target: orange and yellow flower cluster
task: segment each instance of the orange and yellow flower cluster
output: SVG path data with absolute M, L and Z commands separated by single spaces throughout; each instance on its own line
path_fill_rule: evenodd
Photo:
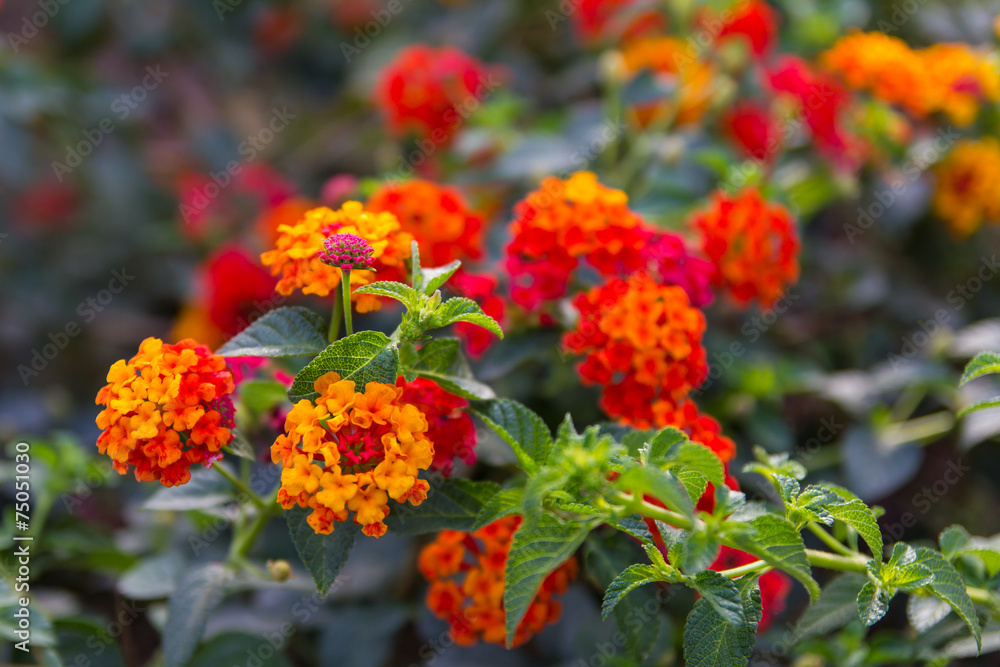
M 716 91 L 716 72 L 712 65 L 691 57 L 689 43 L 673 37 L 659 36 L 640 38 L 627 42 L 622 51 L 623 62 L 627 72 L 633 76 L 644 70 L 650 71 L 667 88 L 676 91 L 676 99 L 637 104 L 631 109 L 635 120 L 642 128 L 670 118 L 677 124 L 695 123 L 703 117 L 709 106 Z
M 503 603 L 505 565 L 515 532 L 521 521 L 521 517 L 514 516 L 498 520 L 471 534 L 457 531 L 442 531 L 433 542 L 424 547 L 419 556 L 418 567 L 431 584 L 426 597 L 428 606 L 435 615 L 449 622 L 451 636 L 457 645 L 470 646 L 480 640 L 503 645 L 505 638 L 505 614 Z M 561 613 L 561 605 L 554 597 L 565 592 L 579 570 L 575 558 L 571 558 L 546 577 L 516 632 L 513 645 L 520 645 L 558 619 Z
M 703 312 L 691 306 L 686 291 L 677 286 L 656 284 L 648 275 L 639 273 L 626 280 L 615 278 L 604 285 L 579 294 L 573 302 L 579 313 L 579 320 L 575 329 L 564 336 L 563 343 L 569 351 L 587 356 L 578 369 L 583 383 L 602 385 L 601 406 L 608 415 L 631 423 L 653 423 L 652 407 L 660 400 L 675 406 L 706 379 L 708 368 L 702 338 L 706 324 Z
M 363 393 L 355 391 L 355 383 L 330 372 L 313 382 L 319 396 L 314 401 L 300 400 L 287 415 L 284 434 L 278 436 L 271 449 L 271 461 L 282 464 L 281 485 L 277 500 L 286 510 L 294 506 L 313 508 L 307 522 L 319 535 L 332 533 L 335 523 L 347 521 L 350 511 L 366 536 L 380 537 L 387 530 L 383 520 L 389 513 L 389 499 L 418 506 L 426 497 L 430 484 L 418 477 L 419 471 L 428 469 L 434 458 L 434 446 L 426 437 L 428 423 L 420 409 L 401 401 L 402 389 L 390 384 L 368 382 Z
M 335 234 L 353 234 L 366 240 L 373 248 L 374 267 L 378 272 L 378 280 L 399 280 L 405 278 L 405 260 L 410 254 L 411 234 L 401 230 L 399 221 L 391 213 L 367 211 L 360 202 L 349 201 L 336 211 L 323 207 L 310 210 L 297 223 L 280 225 L 274 249 L 260 255 L 262 263 L 271 268 L 272 275 L 280 276 L 276 290 L 287 297 L 297 288 L 305 294 L 326 296 L 340 285 L 341 270 L 323 262 L 317 255 L 324 250 L 324 239 Z M 360 313 L 377 310 L 382 306 L 379 298 L 372 295 L 353 295 L 352 300 Z M 357 287 L 373 281 L 373 272 L 355 270 L 351 275 L 351 285 Z
M 187 338 L 176 344 L 165 344 L 158 338 L 147 338 L 129 361 L 119 360 L 112 365 L 107 376 L 108 384 L 97 393 L 96 403 L 105 407 L 97 416 L 96 423 L 103 431 L 97 441 L 98 450 L 114 460 L 113 466 L 121 475 L 134 465 L 136 478 L 141 481 L 157 481 L 168 487 L 186 483 L 190 478 L 190 467 L 198 463 L 208 467 L 222 457 L 221 448 L 232 441 L 233 406 L 230 396 L 234 389 L 233 378 L 222 357 L 211 353 L 207 347 Z
M 903 40 L 878 32 L 852 34 L 841 38 L 821 58 L 825 66 L 842 77 L 849 86 L 870 91 L 877 97 L 889 103 L 898 105 L 918 117 L 941 111 L 958 125 L 967 125 L 973 121 L 983 101 L 995 102 L 1000 96 L 1000 76 L 987 60 L 963 44 L 936 44 L 925 49 L 911 49 Z
M 770 307 L 799 276 L 798 256 L 800 245 L 793 218 L 782 205 L 767 202 L 756 189 L 748 189 L 733 197 L 718 191 L 709 209 L 694 216 L 691 226 L 700 236 L 704 253 L 715 266 L 713 284 L 726 290 L 739 305 L 747 306 L 756 298 L 764 308 Z
M 417 241 L 420 248 L 422 263 L 428 266 L 441 266 L 455 260 L 478 259 L 482 256 L 483 230 L 483 219 L 468 203 L 463 195 L 457 188 L 439 185 L 426 180 L 413 180 L 399 183 L 385 183 L 367 201 L 367 208 L 374 212 L 389 212 L 397 218 L 403 232 L 411 234 Z
M 938 167 L 936 171 L 938 181 L 933 201 L 933 208 L 936 214 L 945 220 L 953 234 L 958 237 L 966 237 L 978 229 L 985 221 L 1000 224 L 1000 142 L 990 136 L 977 141 L 967 140 L 959 142 L 951 153 Z

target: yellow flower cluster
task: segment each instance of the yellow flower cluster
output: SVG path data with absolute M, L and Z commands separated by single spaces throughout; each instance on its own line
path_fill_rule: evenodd
M 993 138 L 985 138 L 977 141 L 967 140 L 959 142 L 953 151 L 936 169 L 938 181 L 933 202 L 933 208 L 936 214 L 944 219 L 955 236 L 965 237 L 976 231 L 986 220 L 995 223 L 1000 222 L 1000 142 Z
M 898 105 L 918 117 L 942 111 L 957 125 L 967 125 L 973 121 L 983 100 L 994 102 L 1000 97 L 1000 76 L 988 61 L 963 44 L 937 44 L 925 49 L 911 49 L 903 40 L 877 32 L 851 34 L 841 38 L 821 58 L 823 65 L 836 73 L 852 88 L 868 90 L 884 101 Z
M 429 482 L 418 478 L 419 471 L 428 469 L 434 457 L 434 446 L 425 436 L 428 426 L 425 416 L 416 406 L 401 403 L 402 387 L 370 381 L 363 392 L 355 392 L 355 383 L 330 372 L 315 380 L 314 387 L 319 396 L 315 401 L 301 400 L 290 410 L 285 423 L 285 434 L 279 435 L 271 449 L 272 461 L 283 466 L 278 501 L 286 510 L 296 505 L 314 509 L 307 522 L 319 534 L 330 534 L 335 523 L 346 521 L 350 512 L 354 512 L 354 522 L 362 526 L 364 534 L 378 538 L 386 532 L 383 520 L 389 513 L 388 499 L 418 505 L 427 497 Z
M 261 255 L 262 264 L 271 267 L 272 275 L 280 276 L 276 289 L 282 295 L 289 295 L 297 288 L 305 294 L 327 295 L 340 285 L 341 270 L 320 261 L 318 253 L 324 250 L 324 239 L 335 234 L 353 234 L 366 240 L 373 249 L 374 268 L 378 271 L 379 280 L 403 280 L 406 273 L 404 261 L 409 255 L 412 235 L 401 230 L 398 220 L 391 213 L 366 211 L 360 202 L 348 201 L 337 211 L 324 207 L 309 210 L 297 223 L 279 225 L 275 248 Z M 358 312 L 378 310 L 381 304 L 377 296 L 370 295 L 354 295 L 352 299 Z M 362 286 L 374 280 L 374 273 L 369 271 L 352 271 L 351 286 Z

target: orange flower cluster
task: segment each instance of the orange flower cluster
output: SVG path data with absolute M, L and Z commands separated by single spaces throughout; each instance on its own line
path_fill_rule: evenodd
M 966 237 L 975 231 L 986 221 L 1000 223 L 1000 190 L 997 186 L 1000 181 L 1000 142 L 990 136 L 977 141 L 964 140 L 958 143 L 952 152 L 936 169 L 938 181 L 933 201 L 933 207 L 936 214 L 945 220 L 953 234 L 958 237 Z
M 691 306 L 686 291 L 677 286 L 656 284 L 647 274 L 639 273 L 626 280 L 616 279 L 577 296 L 573 302 L 579 313 L 579 320 L 575 329 L 563 336 L 563 343 L 570 352 L 587 356 L 578 371 L 584 383 L 602 385 L 604 389 L 600 404 L 608 415 L 634 424 L 651 423 L 654 417 L 651 407 L 660 400 L 675 406 L 706 379 L 708 369 L 705 350 L 701 342 L 706 324 L 703 312 Z
M 736 446 L 733 440 L 721 433 L 721 426 L 713 417 L 700 413 L 694 401 L 687 399 L 676 405 L 670 402 L 660 401 L 652 405 L 653 423 L 631 424 L 637 428 L 645 429 L 652 427 L 660 428 L 667 427 L 675 427 L 685 432 L 691 441 L 701 443 L 713 451 L 724 464 L 728 464 L 736 455 Z
M 671 89 L 677 91 L 677 100 L 637 104 L 633 109 L 636 122 L 645 128 L 659 118 L 674 115 L 675 124 L 684 124 L 698 122 L 708 108 L 714 94 L 715 70 L 710 64 L 697 60 L 690 55 L 690 46 L 683 41 L 670 36 L 636 38 L 625 45 L 622 52 L 625 68 L 630 75 L 635 75 L 644 70 L 651 70 L 655 76 Z
M 429 482 L 418 478 L 419 471 L 428 469 L 434 458 L 434 445 L 426 438 L 427 420 L 419 409 L 400 400 L 403 389 L 392 384 L 369 382 L 363 393 L 355 391 L 355 383 L 330 372 L 315 380 L 314 387 L 319 396 L 315 401 L 300 400 L 287 415 L 284 434 L 278 436 L 271 449 L 272 462 L 282 464 L 281 485 L 277 499 L 285 510 L 295 506 L 313 508 L 307 522 L 319 535 L 332 533 L 335 523 L 346 521 L 351 511 L 366 536 L 379 537 L 387 531 L 383 520 L 389 513 L 388 499 L 417 506 L 427 497 Z
M 387 212 L 393 214 L 399 222 L 403 231 L 412 234 L 419 244 L 423 263 L 429 266 L 440 266 L 455 260 L 478 259 L 482 256 L 483 230 L 483 219 L 468 204 L 461 192 L 457 189 L 422 180 L 414 180 L 401 183 L 385 183 L 372 195 L 366 206 L 372 212 Z
M 221 448 L 232 440 L 233 406 L 230 396 L 234 389 L 233 378 L 222 357 L 211 353 L 207 347 L 187 338 L 173 345 L 156 338 L 146 338 L 130 361 L 120 360 L 112 365 L 107 376 L 108 384 L 97 393 L 96 404 L 106 407 L 97 416 L 96 423 L 103 431 L 97 441 L 98 450 L 114 460 L 113 466 L 121 474 L 125 474 L 130 465 L 135 466 L 135 477 L 141 481 L 158 481 L 167 487 L 185 484 L 190 478 L 190 466 L 200 463 L 207 467 L 222 457 Z
M 724 287 L 738 304 L 746 306 L 757 298 L 763 308 L 770 307 L 780 296 L 787 286 L 795 282 L 799 275 L 798 255 L 800 244 L 792 216 L 783 206 L 766 202 L 757 190 L 750 188 L 732 198 L 718 191 L 710 208 L 694 217 L 690 225 L 702 238 L 702 250 L 715 266 L 713 285 Z
M 505 565 L 515 532 L 521 521 L 521 517 L 513 516 L 498 520 L 471 534 L 455 531 L 442 531 L 433 542 L 424 547 L 419 555 L 418 568 L 430 583 L 426 604 L 435 615 L 450 622 L 450 635 L 457 645 L 470 646 L 479 640 L 502 645 L 505 639 L 505 614 L 503 603 Z M 514 645 L 520 645 L 558 619 L 561 613 L 561 606 L 554 596 L 565 592 L 579 570 L 575 558 L 570 558 L 544 580 L 515 635 Z M 461 582 L 454 580 L 455 575 L 459 575 Z
M 996 101 L 1000 96 L 1000 77 L 987 60 L 962 44 L 937 44 L 925 49 L 911 49 L 903 40 L 879 32 L 851 34 L 841 38 L 822 57 L 822 64 L 842 77 L 849 86 L 870 91 L 884 101 L 899 105 L 918 117 L 939 111 L 945 113 L 955 124 L 966 125 L 973 121 L 983 100 Z
M 262 264 L 271 267 L 271 275 L 280 276 L 276 290 L 287 297 L 297 288 L 305 294 L 327 295 L 339 286 L 342 271 L 322 262 L 317 255 L 324 247 L 324 239 L 335 234 L 353 234 L 366 240 L 373 248 L 374 267 L 379 273 L 379 280 L 403 280 L 406 272 L 404 261 L 409 255 L 412 236 L 401 230 L 399 222 L 391 213 L 367 211 L 359 202 L 349 201 L 336 211 L 323 207 L 310 210 L 296 223 L 279 225 L 275 249 L 261 254 Z M 359 313 L 377 310 L 382 306 L 379 298 L 372 295 L 354 295 L 352 299 Z M 372 271 L 352 271 L 351 286 L 362 286 L 374 280 Z
M 511 223 L 512 241 L 507 249 L 512 299 L 532 311 L 543 301 L 560 297 L 565 293 L 570 276 L 582 258 L 602 275 L 611 275 L 645 265 L 646 260 L 643 254 L 648 235 L 640 218 L 627 207 L 627 196 L 623 191 L 603 186 L 592 172 L 577 172 L 564 181 L 553 176 L 543 180 L 541 188 L 528 194 L 515 208 L 516 219 Z

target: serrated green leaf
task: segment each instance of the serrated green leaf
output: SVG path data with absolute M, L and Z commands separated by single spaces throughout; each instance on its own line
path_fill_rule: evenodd
M 426 341 L 418 349 L 410 344 L 400 348 L 400 360 L 404 377 L 408 382 L 419 376 L 433 381 L 446 391 L 470 400 L 489 400 L 495 398 L 495 394 L 491 388 L 476 380 L 467 362 L 462 354 L 460 341 L 456 338 L 443 337 Z
M 423 269 L 423 282 L 422 289 L 423 293 L 429 296 L 442 286 L 461 266 L 460 260 L 456 260 L 440 267 Z
M 1000 354 L 993 352 L 979 352 L 967 365 L 959 382 L 959 386 L 962 386 L 976 378 L 990 374 L 1000 373 Z
M 971 536 L 963 526 L 957 525 L 951 525 L 943 530 L 940 534 L 938 540 L 941 552 L 947 559 L 952 560 L 962 552 L 971 540 Z
M 725 476 L 724 469 L 721 459 L 709 448 L 701 443 L 689 441 L 676 442 L 664 455 L 661 462 L 669 464 L 673 468 L 678 465 L 697 471 L 710 482 L 717 487 L 725 485 Z
M 905 566 L 893 569 L 891 573 L 891 584 L 897 588 L 906 589 L 917 589 L 929 584 L 933 581 L 933 576 L 927 567 L 918 563 L 915 563 Z
M 501 327 L 493 318 L 485 314 L 480 306 L 473 300 L 462 297 L 454 297 L 442 303 L 437 310 L 424 324 L 429 328 L 444 327 L 457 322 L 468 322 L 487 329 L 502 339 L 504 335 Z
M 301 307 L 281 307 L 268 312 L 232 338 L 216 352 L 225 357 L 282 357 L 314 355 L 320 352 L 327 346 L 326 325 L 322 318 L 308 309 Z
M 360 530 L 360 526 L 352 522 L 338 523 L 330 535 L 318 535 L 306 521 L 312 509 L 295 507 L 284 512 L 291 539 L 302 562 L 313 578 L 320 595 L 325 595 L 346 563 Z
M 710 566 L 717 558 L 719 551 L 719 543 L 712 535 L 705 531 L 697 531 L 686 534 L 685 539 L 676 542 L 670 548 L 670 560 L 682 571 L 686 573 L 697 572 Z
M 602 618 L 606 619 L 612 612 L 621 600 L 630 592 L 640 586 L 658 581 L 657 569 L 651 565 L 635 564 L 628 567 L 615 578 L 607 588 L 602 605 Z
M 523 523 L 515 533 L 505 567 L 505 586 L 503 598 L 505 614 L 506 637 L 508 646 L 512 643 L 517 629 L 534 599 L 545 577 L 569 559 L 597 523 L 593 521 L 562 523 L 552 516 L 543 514 L 535 523 Z
M 477 515 L 473 530 L 473 532 L 495 521 L 520 512 L 524 493 L 522 488 L 504 489 L 497 493 L 484 504 Z
M 982 563 L 987 573 L 991 577 L 995 576 L 1000 570 L 1000 543 L 995 538 L 991 539 L 971 536 L 965 528 L 959 525 L 952 525 L 945 529 L 939 536 L 939 544 L 942 552 L 948 560 L 953 562 L 958 559 L 967 556 L 976 558 Z
M 791 523 L 782 518 L 770 514 L 766 514 L 740 525 L 752 528 L 752 530 L 741 530 L 733 533 L 731 538 L 739 544 L 741 549 L 758 557 L 774 567 L 788 572 L 805 586 L 814 601 L 819 595 L 819 586 L 811 575 L 811 569 L 805 554 L 805 547 L 800 534 Z
M 980 623 L 975 608 L 967 592 L 965 582 L 954 568 L 940 552 L 924 547 L 916 547 L 917 562 L 927 567 L 933 575 L 934 579 L 928 584 L 935 595 L 949 604 L 955 612 L 967 624 L 981 649 L 982 635 Z
M 672 473 L 682 484 L 687 492 L 690 499 L 696 505 L 699 499 L 703 496 L 707 489 L 708 483 L 708 479 L 698 471 L 691 468 L 682 467 L 672 469 Z
M 689 585 L 701 595 L 728 624 L 742 626 L 746 624 L 746 616 L 739 589 L 734 581 L 723 575 L 711 570 L 704 570 L 694 577 L 687 580 Z
M 756 462 L 747 464 L 744 468 L 744 472 L 757 472 L 767 477 L 777 474 L 799 480 L 805 479 L 806 471 L 801 464 L 790 459 L 788 453 L 771 455 L 759 445 L 752 449 Z
M 868 582 L 862 588 L 858 595 L 857 606 L 859 616 L 866 628 L 873 625 L 881 619 L 887 611 L 889 602 L 893 596 L 892 592 L 888 591 L 872 582 Z
M 531 475 L 547 460 L 553 444 L 552 436 L 545 422 L 536 414 L 520 403 L 509 399 L 494 399 L 494 400 L 473 404 L 471 411 L 495 431 L 513 450 L 523 469 Z
M 634 466 L 621 474 L 615 482 L 616 487 L 624 491 L 630 492 L 637 497 L 647 494 L 661 501 L 670 509 L 681 513 L 688 517 L 693 515 L 694 505 L 684 485 L 673 475 L 668 471 L 658 470 L 648 466 Z
M 797 642 L 816 636 L 825 635 L 858 619 L 858 608 L 857 599 L 862 587 L 869 581 L 865 575 L 857 573 L 845 573 L 830 581 L 823 589 L 816 603 L 807 608 L 796 625 L 792 634 Z
M 501 490 L 498 484 L 487 481 L 474 481 L 458 478 L 449 478 L 440 477 L 432 479 L 427 497 L 419 506 L 405 505 L 394 506 L 384 520 L 389 531 L 398 534 L 411 536 L 444 530 L 453 530 L 471 532 L 476 524 L 477 516 L 487 502 L 499 494 Z
M 645 464 L 658 464 L 664 459 L 672 448 L 686 442 L 691 442 L 685 432 L 673 427 L 665 427 L 647 437 L 645 446 L 640 453 L 640 460 Z
M 354 380 L 356 391 L 363 391 L 369 382 L 377 382 L 395 385 L 399 372 L 398 348 L 396 343 L 381 332 L 373 331 L 361 331 L 332 343 L 298 373 L 289 394 L 293 400 L 317 397 L 313 383 L 326 373 L 335 372 L 339 374 L 342 380 Z
M 648 526 L 639 514 L 637 514 L 608 522 L 616 528 L 638 540 L 644 545 L 650 545 L 654 544 Z
M 730 623 L 704 598 L 698 600 L 688 617 L 684 632 L 684 655 L 686 667 L 742 667 L 747 664 L 755 643 L 757 626 L 760 620 L 762 611 L 760 592 L 755 576 L 747 576 L 737 580 L 746 619 L 746 623 L 735 625 Z
M 872 510 L 861 500 L 853 500 L 849 502 L 825 506 L 825 508 L 834 518 L 843 522 L 858 532 L 868 546 L 876 560 L 881 561 L 883 557 L 883 538 Z
M 353 293 L 358 294 L 368 294 L 381 296 L 394 299 L 404 304 L 408 309 L 412 310 L 418 306 L 422 298 L 421 293 L 409 286 L 402 283 L 391 281 L 380 281 L 370 283 L 355 289 Z
M 227 565 L 220 563 L 208 563 L 191 570 L 183 577 L 168 603 L 167 619 L 163 633 L 163 659 L 165 667 L 182 667 L 187 664 L 200 640 L 206 625 L 208 615 L 221 601 L 225 595 L 228 584 L 233 579 L 234 573 Z

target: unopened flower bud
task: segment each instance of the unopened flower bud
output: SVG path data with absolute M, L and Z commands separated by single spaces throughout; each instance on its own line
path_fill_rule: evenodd
M 325 250 L 317 252 L 317 256 L 326 264 L 345 270 L 374 270 L 372 266 L 373 260 L 373 248 L 364 238 L 351 234 L 334 234 L 324 240 Z
M 280 559 L 278 560 L 268 560 L 266 564 L 269 573 L 274 580 L 281 582 L 285 581 L 292 576 L 292 572 L 291 567 L 287 560 Z

